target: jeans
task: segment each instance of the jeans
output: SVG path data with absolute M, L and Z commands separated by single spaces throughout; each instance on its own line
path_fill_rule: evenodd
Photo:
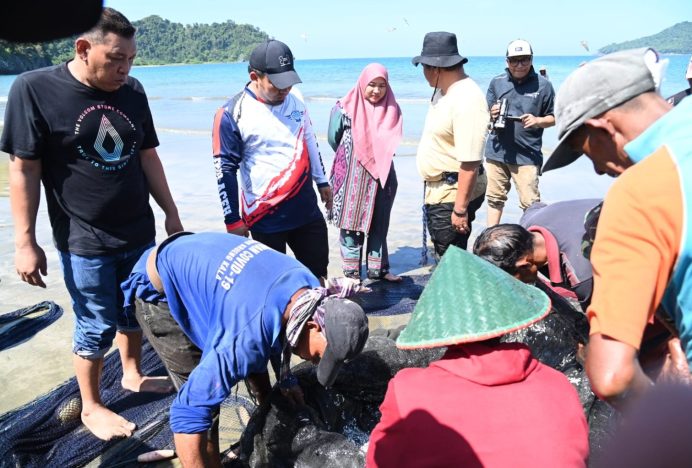
M 189 378 L 191 373 L 201 360 L 202 352 L 185 334 L 172 316 L 167 302 L 152 303 L 146 302 L 138 298 L 135 304 L 136 317 L 141 325 L 143 333 L 163 363 L 175 387 L 178 391 Z M 213 411 L 213 424 L 207 432 L 208 439 L 218 442 L 219 420 L 219 407 Z
M 156 304 L 146 302 L 138 298 L 136 302 L 135 312 L 144 334 L 163 363 L 177 391 L 187 381 L 192 370 L 199 364 L 202 353 L 200 349 L 191 342 L 171 315 L 167 302 L 160 302 Z
M 451 217 L 454 206 L 454 202 L 435 204 L 426 204 L 425 208 L 428 231 L 434 246 L 436 260 L 439 260 L 444 254 L 450 245 L 454 245 L 465 250 L 470 236 L 472 223 L 475 219 L 475 214 L 482 204 L 484 199 L 483 194 L 470 202 L 467 208 L 469 231 L 466 233 L 461 233 L 455 230 L 451 223 Z
M 101 359 L 110 348 L 117 330 L 125 332 L 140 330 L 139 326 L 134 315 L 126 313 L 123 308 L 124 298 L 120 285 L 129 275 L 132 269 L 145 250 L 154 245 L 153 243 L 128 251 L 110 255 L 82 256 L 67 252 L 59 252 L 65 283 L 72 300 L 72 306 L 75 313 L 75 328 L 73 338 L 73 353 L 87 359 Z

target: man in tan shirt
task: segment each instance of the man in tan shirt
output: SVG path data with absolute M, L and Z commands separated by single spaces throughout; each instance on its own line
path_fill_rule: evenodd
M 458 54 L 456 35 L 446 32 L 434 32 L 426 34 L 421 55 L 411 59 L 415 66 L 422 62 L 424 75 L 430 86 L 435 89 L 416 156 L 418 170 L 425 183 L 425 204 L 426 220 L 438 261 L 450 244 L 466 249 L 476 211 L 480 208 L 484 198 L 487 181 L 481 164 L 489 116 L 486 100 L 478 85 L 464 73 L 463 66 L 468 60 Z

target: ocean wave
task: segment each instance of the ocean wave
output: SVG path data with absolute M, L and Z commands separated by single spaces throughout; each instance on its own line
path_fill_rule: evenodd
M 176 97 L 170 98 L 174 100 L 195 101 L 217 101 L 224 102 L 231 98 L 227 96 L 183 96 L 181 97 Z
M 304 96 L 306 101 L 311 102 L 327 102 L 334 103 L 343 96 Z M 423 98 L 425 97 L 417 98 L 403 98 L 397 97 L 397 102 L 401 104 L 427 104 L 430 102 L 429 98 Z
M 159 101 L 164 100 L 183 101 L 202 102 L 211 101 L 220 102 L 222 103 L 227 101 L 231 98 L 228 96 L 147 96 L 149 101 Z
M 156 127 L 156 131 L 160 133 L 165 133 L 186 135 L 203 136 L 211 136 L 211 130 L 191 129 L 178 128 L 160 127 Z
M 164 133 L 195 136 L 211 136 L 211 130 L 184 128 L 160 127 L 156 126 L 156 131 L 160 133 Z M 418 139 L 414 138 L 403 138 L 400 144 L 401 147 L 417 147 L 418 143 Z M 321 145 L 327 143 L 327 135 L 319 133 L 316 136 Z

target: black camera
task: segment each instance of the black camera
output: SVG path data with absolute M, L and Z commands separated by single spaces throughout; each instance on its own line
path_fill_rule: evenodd
M 509 104 L 507 98 L 502 98 L 496 102 L 500 107 L 498 116 L 490 124 L 490 130 L 496 132 L 505 129 L 508 121 L 522 121 L 520 116 L 509 115 Z

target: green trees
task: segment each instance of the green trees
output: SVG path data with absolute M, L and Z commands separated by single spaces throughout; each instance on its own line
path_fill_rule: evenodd
M 692 22 L 681 22 L 654 35 L 616 44 L 611 44 L 598 50 L 604 54 L 627 49 L 643 47 L 652 47 L 661 53 L 689 54 L 692 53 Z
M 171 22 L 155 15 L 132 22 L 137 28 L 138 55 L 135 64 L 146 65 L 177 63 L 228 62 L 246 60 L 254 46 L 268 38 L 267 34 L 252 25 L 238 24 L 230 20 L 222 23 L 185 25 Z M 51 42 L 38 44 L 12 44 L 0 40 L 0 74 L 11 74 L 66 61 L 74 55 L 74 37 Z

